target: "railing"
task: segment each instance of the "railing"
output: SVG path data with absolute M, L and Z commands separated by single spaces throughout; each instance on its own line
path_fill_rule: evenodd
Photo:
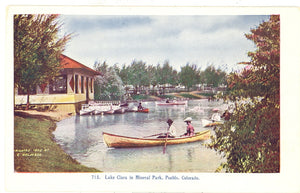
M 89 104 L 92 105 L 109 106 L 107 105 L 120 105 L 120 101 L 113 100 L 109 101 L 103 101 L 95 100 L 93 101 L 89 101 Z

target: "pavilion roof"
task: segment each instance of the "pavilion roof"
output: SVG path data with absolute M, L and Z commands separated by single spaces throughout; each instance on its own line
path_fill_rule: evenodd
M 95 75 L 102 75 L 101 73 L 90 68 L 80 63 L 73 59 L 72 59 L 69 57 L 62 54 L 61 54 L 60 58 L 61 60 L 61 64 L 63 68 L 68 69 L 82 69 L 91 73 Z

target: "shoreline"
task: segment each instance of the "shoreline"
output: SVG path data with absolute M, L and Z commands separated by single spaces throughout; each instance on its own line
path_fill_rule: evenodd
M 15 172 L 60 172 L 103 172 L 97 169 L 88 167 L 83 165 L 73 158 L 67 153 L 63 150 L 61 146 L 55 141 L 53 133 L 56 129 L 58 122 L 68 118 L 74 116 L 74 113 L 72 113 L 61 111 L 48 111 L 26 110 L 20 110 L 14 109 L 14 129 L 15 133 L 14 140 L 14 148 L 15 154 L 14 158 L 15 162 L 14 167 Z M 31 150 L 28 156 L 35 155 L 40 156 L 35 152 L 35 147 L 45 148 L 49 147 L 52 148 L 52 153 L 48 153 L 40 157 L 19 157 L 15 155 L 20 155 L 15 151 L 19 151 L 26 146 Z M 37 136 L 44 139 L 41 141 L 29 136 Z M 50 169 L 48 165 L 53 165 L 53 164 L 58 166 Z M 43 164 L 38 162 L 39 159 L 45 159 Z M 28 135 L 26 130 L 31 130 L 29 135 Z M 48 144 L 44 144 L 44 142 L 48 140 Z M 197 96 L 197 99 L 204 99 Z M 35 123 L 29 123 L 33 121 L 34 118 Z M 189 100 L 194 100 L 192 99 L 186 99 Z M 47 124 L 44 122 L 49 122 Z M 18 136 L 16 139 L 16 134 Z M 42 158 L 44 156 L 47 158 Z M 27 156 L 26 154 L 23 155 Z
M 56 123 L 74 115 L 64 112 L 48 112 L 42 112 L 34 110 L 22 111 L 24 110 L 14 110 L 14 161 L 14 169 L 16 173 L 38 172 L 42 173 L 63 172 L 71 172 L 75 173 L 82 172 L 103 172 L 97 169 L 89 167 L 83 165 L 73 158 L 62 149 L 60 145 L 55 142 L 53 132 L 56 128 Z M 27 152 L 19 152 L 27 149 Z M 40 152 L 37 152 L 38 148 Z
M 28 110 L 14 110 L 14 115 L 26 116 L 30 117 L 39 118 L 43 118 L 51 120 L 55 122 L 58 122 L 68 118 L 75 115 L 66 112 L 52 111 L 46 111 Z

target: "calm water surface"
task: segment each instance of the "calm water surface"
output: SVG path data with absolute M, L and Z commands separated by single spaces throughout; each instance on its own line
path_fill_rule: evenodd
M 212 113 L 212 109 L 216 107 L 225 108 L 226 105 L 221 102 L 209 102 L 206 100 L 190 100 L 186 106 L 158 106 L 153 102 L 143 102 L 143 106 L 149 108 L 150 113 L 130 113 L 110 115 L 74 116 L 57 123 L 57 127 L 54 133 L 55 139 L 67 153 L 82 164 L 89 167 L 93 167 L 105 172 L 214 172 L 215 170 L 223 160 L 220 155 L 213 150 L 207 148 L 203 145 L 210 141 L 198 142 L 187 144 L 173 145 L 167 146 L 166 153 L 163 155 L 163 147 L 131 148 L 117 149 L 111 148 L 107 148 L 102 139 L 102 131 L 106 132 L 128 136 L 141 137 L 163 132 L 167 130 L 167 119 L 170 118 L 175 122 L 173 123 L 177 130 L 177 136 L 186 132 L 186 124 L 182 121 L 189 116 L 193 118 L 192 123 L 196 132 L 206 130 L 203 126 L 201 120 L 209 118 Z

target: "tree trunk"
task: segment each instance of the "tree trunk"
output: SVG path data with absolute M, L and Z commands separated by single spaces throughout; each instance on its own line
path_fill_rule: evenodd
M 152 93 L 152 95 L 155 95 L 155 87 L 154 89 L 155 85 L 151 85 L 153 86 Z
M 29 94 L 30 90 L 28 88 L 27 90 L 27 102 L 25 110 L 28 110 L 29 108 L 29 98 L 30 92 Z

